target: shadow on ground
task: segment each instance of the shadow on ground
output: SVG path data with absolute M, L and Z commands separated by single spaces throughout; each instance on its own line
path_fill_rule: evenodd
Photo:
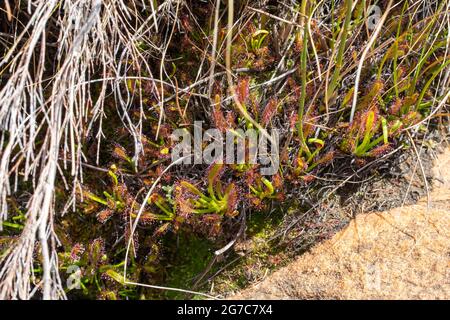
M 291 263 L 231 298 L 236 299 L 450 299 L 450 243 L 449 239 L 450 221 L 450 147 L 434 161 L 433 174 L 433 188 L 428 197 L 423 197 L 414 205 L 404 206 L 381 212 L 370 212 L 358 215 L 349 225 L 331 238 L 317 245 Z

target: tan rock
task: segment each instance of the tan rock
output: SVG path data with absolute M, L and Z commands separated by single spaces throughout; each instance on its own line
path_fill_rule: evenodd
M 232 297 L 236 299 L 450 299 L 450 149 L 448 149 L 435 161 L 434 174 L 437 180 L 430 195 L 431 202 L 428 207 L 427 198 L 421 200 L 415 205 L 397 208 L 386 212 L 362 214 L 357 216 L 348 226 L 329 240 L 317 245 L 292 263 L 269 276 L 261 282 Z

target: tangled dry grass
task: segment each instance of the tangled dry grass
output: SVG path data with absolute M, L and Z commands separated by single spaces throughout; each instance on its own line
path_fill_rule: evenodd
M 213 124 L 218 95 L 224 110 L 232 111 L 245 122 L 264 132 L 270 119 L 272 127 L 279 127 L 286 140 L 287 158 L 293 158 L 298 150 L 311 162 L 292 165 L 297 169 L 309 165 L 312 170 L 330 162 L 323 158 L 335 149 L 344 134 L 338 133 L 341 123 L 363 123 L 369 115 L 362 113 L 375 100 L 379 100 L 386 115 L 389 108 L 404 107 L 410 99 L 411 109 L 399 111 L 402 136 L 408 131 L 415 135 L 434 121 L 445 120 L 450 81 L 449 52 L 450 1 L 343 1 L 310 0 L 204 1 L 174 0 L 155 1 L 99 0 L 6 0 L 0 8 L 0 221 L 11 219 L 11 196 L 23 205 L 25 218 L 21 230 L 1 253 L 0 299 L 29 299 L 37 296 L 46 299 L 65 299 L 66 292 L 60 276 L 59 248 L 62 243 L 55 226 L 57 218 L 75 210 L 83 200 L 86 170 L 101 169 L 102 150 L 115 136 L 106 132 L 110 126 L 121 126 L 131 138 L 127 149 L 133 169 L 125 174 L 132 177 L 146 169 L 141 163 L 146 154 L 145 124 L 152 120 L 155 129 L 150 138 L 157 142 L 164 134 L 165 124 L 174 122 L 171 109 L 178 113 L 178 124 L 188 124 L 200 113 Z M 262 106 L 274 95 L 283 103 L 296 105 L 281 112 L 269 110 L 260 114 L 238 97 L 243 85 Z M 377 143 L 343 148 L 355 157 L 379 157 L 388 147 L 372 152 Z M 369 8 L 374 3 L 383 10 L 373 29 L 368 26 Z M 125 220 L 135 232 L 138 221 L 131 214 Z M 135 195 L 141 214 L 147 199 Z M 293 118 L 298 137 L 287 132 Z M 253 78 L 247 89 L 243 84 L 242 75 Z M 294 172 L 291 177 L 309 176 L 310 171 Z M 260 37 L 262 29 L 271 35 L 265 40 Z M 323 139 L 327 147 L 314 152 Z M 112 123 L 111 108 L 120 121 Z M 59 199 L 56 192 L 62 189 L 66 195 Z M 188 58 L 176 56 L 185 50 Z M 39 276 L 35 275 L 37 262 L 40 267 Z M 131 244 L 134 234 L 125 237 Z M 392 132 L 392 139 L 402 139 Z

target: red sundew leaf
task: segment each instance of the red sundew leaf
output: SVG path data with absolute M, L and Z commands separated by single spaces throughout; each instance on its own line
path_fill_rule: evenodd
M 364 136 L 367 127 L 371 128 L 371 124 L 370 126 L 366 123 L 369 121 L 374 121 L 370 120 L 372 118 L 373 120 L 374 116 L 373 112 L 369 110 L 369 111 L 362 113 L 361 112 L 360 118 L 358 131 L 360 135 L 360 136 Z
M 290 116 L 289 121 L 289 127 L 291 131 L 291 132 L 295 131 L 298 120 L 298 114 L 295 112 Z
M 418 112 L 414 111 L 411 111 L 406 114 L 406 115 L 402 117 L 402 121 L 405 127 L 409 127 L 409 126 L 417 124 L 421 119 L 422 118 L 420 114 Z
M 161 195 L 160 195 L 157 193 L 152 193 L 149 198 L 149 203 L 153 203 L 161 199 Z
M 104 241 L 102 238 L 98 238 L 93 240 L 90 244 L 89 249 L 89 259 L 92 266 L 97 266 L 101 264 L 102 263 L 101 259 L 104 254 L 104 248 L 105 250 Z
M 113 214 L 113 211 L 110 209 L 106 209 L 101 211 L 97 214 L 97 219 L 99 222 L 103 224 L 107 222 L 106 221 L 110 219 L 110 218 Z
M 403 103 L 402 99 L 397 99 L 389 108 L 389 114 L 393 115 L 397 115 L 399 114 Z
M 306 86 L 306 95 L 307 97 L 311 97 L 314 96 L 315 92 L 318 90 L 314 84 L 312 83 Z
M 375 102 L 376 104 L 376 100 L 380 95 L 383 91 L 384 86 L 384 82 L 381 80 L 376 80 L 371 86 L 363 97 L 358 106 L 358 109 L 362 110 L 366 110 L 370 108 Z
M 401 129 L 403 129 L 404 124 L 399 120 L 398 119 L 396 120 L 390 121 L 388 124 L 388 136 L 390 137 L 394 137 L 398 134 L 399 134 Z
M 114 187 L 114 190 L 121 198 L 126 204 L 131 205 L 135 200 L 135 198 L 129 193 L 126 185 L 125 184 L 121 184 L 119 185 Z
M 201 223 L 203 227 L 202 229 L 207 233 L 209 237 L 215 237 L 219 235 L 221 230 L 221 226 L 222 216 L 218 214 L 206 214 L 202 216 L 200 223 Z
M 72 247 L 72 249 L 70 255 L 70 259 L 73 261 L 79 261 L 81 256 L 85 251 L 85 248 L 83 244 L 77 243 Z
M 208 184 L 209 186 L 213 186 L 216 180 L 219 179 L 220 175 L 221 175 L 222 171 L 224 165 L 219 163 L 215 163 L 210 166 L 208 174 Z
M 261 124 L 262 126 L 266 126 L 277 112 L 278 103 L 276 98 L 271 98 L 273 99 L 270 99 L 265 108 L 263 112 L 261 120 Z
M 248 109 L 257 117 L 259 116 L 259 104 L 255 95 L 250 95 L 247 104 L 249 105 Z
M 240 102 L 240 103 L 244 104 L 247 102 L 249 95 L 249 79 L 247 76 L 246 78 L 242 78 L 238 83 L 237 92 L 238 99 Z
M 191 203 L 186 199 L 179 199 L 181 200 L 177 200 L 177 203 L 180 216 L 186 218 L 191 214 L 193 213 L 195 209 L 193 207 Z
M 289 161 L 289 151 L 287 147 L 288 146 L 284 147 L 281 151 L 280 158 L 281 163 L 288 163 Z
M 380 113 L 379 109 L 375 104 L 371 109 L 374 113 L 374 119 L 371 131 L 373 135 L 374 134 L 375 134 L 379 127 L 380 123 Z
M 227 209 L 225 214 L 229 217 L 233 217 L 239 214 L 240 213 L 236 210 L 238 203 L 239 197 L 237 188 L 234 184 L 230 184 L 227 188 L 226 192 L 227 196 Z
M 133 234 L 132 243 L 132 247 L 135 252 L 137 251 L 139 247 L 139 243 L 138 239 L 139 239 L 137 230 Z M 127 226 L 125 229 L 124 233 L 125 243 L 128 243 L 130 239 L 132 228 L 131 230 L 131 226 Z
M 249 200 L 250 205 L 256 209 L 257 210 L 263 210 L 264 208 L 264 204 L 261 199 L 256 196 L 252 195 L 247 195 L 247 196 Z
M 317 122 L 316 114 L 314 106 L 312 106 L 305 116 L 304 121 L 303 127 L 303 131 L 304 137 L 309 137 L 313 134 L 315 129 L 315 125 Z
M 155 176 L 162 176 L 162 179 L 163 181 L 168 183 L 169 182 L 172 180 L 172 174 L 170 172 L 165 174 L 162 174 L 166 167 L 164 165 L 160 165 L 156 167 L 155 172 Z
M 356 150 L 357 145 L 356 144 L 356 140 L 352 139 L 350 140 L 349 141 L 348 148 L 348 152 L 353 152 L 351 151 Z
M 417 100 L 419 96 L 419 93 L 414 93 L 413 95 L 405 97 L 403 101 L 402 109 L 404 110 L 401 110 L 405 113 L 410 110 L 411 107 L 416 104 Z
M 362 166 L 366 165 L 367 161 L 364 159 L 360 158 L 356 158 L 355 161 L 359 168 L 360 167 L 364 167 Z
M 260 180 L 261 176 L 257 171 L 256 173 L 256 167 L 252 167 L 251 169 L 246 171 L 246 182 L 248 185 L 252 185 L 256 182 L 254 181 Z
M 324 165 L 332 162 L 335 157 L 336 152 L 335 151 L 331 151 L 327 153 L 317 161 L 316 162 L 317 165 Z
M 305 175 L 307 176 L 302 176 L 303 181 L 306 183 L 310 183 L 316 179 L 315 176 L 311 175 Z
M 174 128 L 170 125 L 166 124 L 163 124 L 159 126 L 159 136 L 165 140 L 168 140 L 171 135 L 173 132 Z M 152 127 L 155 133 L 158 131 L 158 125 L 156 125 Z
M 181 22 L 185 32 L 189 33 L 188 34 L 192 32 L 193 29 L 191 23 L 189 15 L 185 14 L 181 16 Z
M 142 225 L 148 225 L 152 224 L 157 220 L 154 214 L 150 212 L 143 212 L 141 216 L 140 215 L 139 223 Z
M 375 148 L 366 154 L 368 157 L 372 157 L 376 158 L 381 156 L 392 150 L 392 148 L 390 144 L 386 144 Z
M 354 119 L 351 123 L 349 123 L 346 129 L 347 134 L 350 136 L 354 135 L 356 133 L 360 126 L 360 124 L 362 121 L 362 114 L 361 112 L 357 112 Z
M 165 223 L 157 228 L 153 234 L 154 237 L 159 237 L 167 233 L 170 228 L 171 224 L 169 222 Z
M 179 193 L 175 195 L 175 199 L 177 211 L 180 216 L 184 217 L 188 217 L 194 210 L 193 206 L 189 200 L 185 195 Z
M 228 124 L 226 119 L 225 118 L 221 109 L 220 100 L 220 96 L 216 94 L 215 99 L 215 103 L 213 108 L 213 112 L 212 114 L 214 123 L 217 129 L 218 129 L 222 132 L 225 132 L 228 128 Z
M 283 201 L 287 198 L 286 197 L 285 193 L 281 192 L 280 192 L 276 194 L 275 198 L 279 201 Z
M 114 147 L 112 155 L 116 158 L 121 160 L 126 161 L 128 162 L 130 159 L 128 156 L 126 151 L 125 148 L 117 144 Z
M 273 187 L 278 190 L 283 188 L 283 180 L 280 174 L 278 173 L 273 176 L 272 181 Z
M 230 128 L 235 128 L 236 126 L 235 119 L 236 115 L 232 111 L 228 111 L 226 115 L 226 121 L 229 129 Z
M 379 124 L 379 112 L 378 108 L 374 107 L 372 107 L 367 111 L 361 114 L 361 116 L 359 124 L 359 132 L 361 137 L 362 137 L 367 134 L 369 134 L 373 135 L 377 131 Z

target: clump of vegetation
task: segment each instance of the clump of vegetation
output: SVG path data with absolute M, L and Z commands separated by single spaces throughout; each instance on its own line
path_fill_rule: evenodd
M 326 180 L 344 166 L 348 171 L 338 172 L 341 180 L 402 150 L 410 141 L 406 137 L 422 138 L 423 133 L 448 119 L 449 78 L 448 1 L 356 1 L 352 0 L 250 1 L 159 1 L 89 0 L 80 5 L 77 1 L 6 1 L 0 11 L 0 298 L 66 298 L 139 299 L 191 297 L 208 286 L 208 281 L 223 270 L 236 251 L 232 246 L 259 225 L 264 225 L 262 238 L 267 239 L 283 216 L 283 208 L 296 204 L 300 215 L 312 208 Z M 171 165 L 171 154 L 176 143 L 171 134 L 180 128 L 189 136 L 195 135 L 194 121 L 203 121 L 203 131 L 212 128 L 234 133 L 232 143 L 238 145 L 241 132 L 251 128 L 262 134 L 276 128 L 280 135 L 279 168 L 273 176 L 262 176 L 259 165 L 247 161 L 237 164 Z M 268 224 L 269 216 L 276 209 L 277 223 Z M 372 15 L 372 5 L 378 6 L 382 15 Z

